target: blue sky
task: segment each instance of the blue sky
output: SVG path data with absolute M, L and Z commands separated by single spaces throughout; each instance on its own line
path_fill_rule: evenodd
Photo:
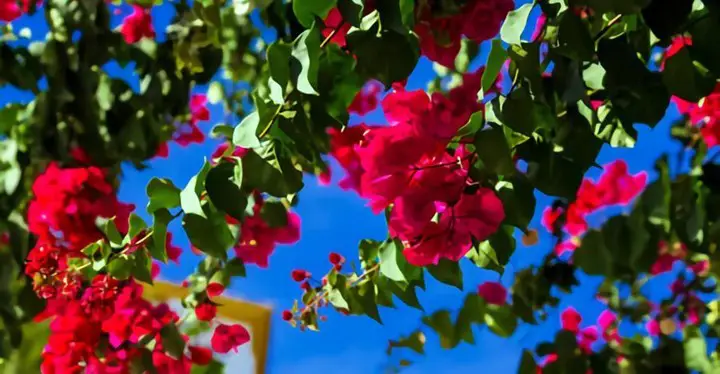
M 363 238 L 384 239 L 387 233 L 384 217 L 373 215 L 356 194 L 339 189 L 335 184 L 321 187 L 313 177 L 308 177 L 296 211 L 302 218 L 301 240 L 294 246 L 279 246 L 271 259 L 269 269 L 248 268 L 248 278 L 235 280 L 228 294 L 272 306 L 274 312 L 268 367 L 270 373 L 314 373 L 340 368 L 347 374 L 381 372 L 388 360 L 384 353 L 388 341 L 411 331 L 420 325 L 421 312 L 407 307 L 381 310 L 384 326 L 366 317 L 345 317 L 328 310 L 328 321 L 322 324 L 320 333 L 301 332 L 284 323 L 279 316 L 301 294 L 298 285 L 290 279 L 290 271 L 298 267 L 320 275 L 330 267 L 326 256 L 332 251 L 339 252 L 349 259 L 357 259 L 357 244 Z M 563 298 L 562 307 L 550 313 L 549 321 L 541 327 L 521 326 L 512 338 L 502 339 L 485 330 L 477 331 L 475 346 L 464 344 L 450 352 L 439 349 L 436 337 L 429 334 L 426 357 L 408 356 L 414 364 L 406 373 L 460 372 L 514 373 L 523 347 L 531 347 L 551 334 L 559 327 L 559 314 L 564 306 L 573 305 L 593 322 L 602 308 L 592 295 L 598 280 L 585 277 L 581 281 L 588 281 L 575 294 Z M 174 144 L 170 145 L 170 158 L 150 161 L 148 170 L 139 171 L 124 166 L 120 195 L 121 200 L 136 204 L 138 212 L 148 219 L 144 209 L 146 203 L 145 186 L 153 176 L 169 178 L 182 187 L 200 168 L 204 160 L 215 148 L 217 141 L 210 140 L 204 144 L 181 148 Z M 598 160 L 601 165 L 619 157 L 626 159 L 632 172 L 650 169 L 658 155 L 672 146 L 668 137 L 670 123 L 666 120 L 653 130 L 639 125 L 640 139 L 634 149 L 621 150 L 604 147 Z M 505 274 L 501 279 L 497 274 L 477 269 L 468 261 L 463 261 L 465 292 L 471 292 L 484 280 L 500 280 L 507 286 L 511 285 L 514 271 L 540 260 L 550 250 L 548 234 L 541 234 L 540 245 L 528 248 L 519 246 Z M 441 308 L 457 309 L 461 304 L 463 292 L 429 280 L 427 290 L 419 296 L 428 313 Z M 192 271 L 199 258 L 190 252 L 188 241 L 177 222 L 171 227 L 175 234 L 175 243 L 185 249 L 180 265 L 165 266 L 161 276 L 166 279 L 180 282 Z M 409 82 L 410 88 L 422 88 L 434 73 L 430 62 L 422 60 Z M 41 15 L 30 18 L 19 19 L 14 28 L 31 27 L 35 38 L 42 38 L 47 30 Z M 158 35 L 162 37 L 162 29 L 173 13 L 166 5 L 152 10 Z M 25 101 L 31 98 L 28 94 L 3 87 L 0 91 L 0 106 L 9 101 Z M 206 131 L 224 118 L 220 108 L 213 107 L 211 120 L 200 125 Z M 107 70 L 116 76 L 132 80 L 132 70 L 108 66 Z M 552 201 L 539 195 L 537 213 Z M 369 115 L 368 122 L 382 121 L 382 114 L 377 111 Z M 334 167 L 334 182 L 341 177 L 341 171 Z M 486 58 L 484 53 L 472 66 L 477 67 Z M 593 169 L 588 176 L 597 177 L 601 171 Z M 539 228 L 539 217 L 535 216 L 532 227 Z M 673 118 L 678 114 L 672 109 L 666 118 Z M 599 223 L 603 217 L 599 216 L 593 220 Z

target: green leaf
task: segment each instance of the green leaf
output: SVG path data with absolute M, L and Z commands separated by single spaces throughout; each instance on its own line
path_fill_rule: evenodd
M 431 265 L 427 267 L 428 272 L 437 280 L 445 284 L 453 286 L 461 290 L 463 289 L 463 285 L 462 272 L 458 262 L 452 261 L 444 258 L 439 261 L 437 265 Z
M 434 313 L 430 316 L 423 317 L 423 323 L 434 330 L 440 338 L 441 347 L 447 349 L 455 347 L 458 344 L 459 340 L 455 335 L 455 329 L 449 311 L 443 310 Z
M 501 337 L 508 337 L 513 334 L 517 326 L 517 320 L 509 305 L 497 306 L 499 305 L 486 305 L 486 310 L 484 316 L 485 322 L 494 333 Z
M 138 235 L 145 230 L 147 226 L 144 220 L 139 216 L 135 213 L 131 213 L 129 217 L 129 227 L 127 236 L 129 239 L 133 238 Z
M 155 211 L 153 215 L 152 237 L 147 246 L 153 258 L 166 263 L 168 259 L 166 246 L 167 234 L 167 229 L 169 222 L 174 218 L 167 209 L 162 208 Z
M 399 264 L 405 265 L 406 261 L 404 256 L 394 241 L 386 242 L 380 247 L 380 273 L 391 280 L 399 282 L 404 282 L 407 280 Z
M 292 46 L 284 43 L 281 41 L 275 41 L 267 48 L 267 61 L 270 72 L 270 76 L 282 89 L 284 91 L 291 77 L 290 65 L 290 61 L 292 54 Z M 276 103 L 281 104 L 274 100 Z
M 317 89 L 321 38 L 321 34 L 316 23 L 311 29 L 307 30 L 300 34 L 293 44 L 292 52 L 291 54 L 295 62 L 299 63 L 299 71 L 296 67 L 293 72 L 296 79 L 296 88 L 302 93 L 309 95 L 318 95 Z M 311 2 L 316 0 L 307 0 Z M 321 2 L 326 0 L 318 0 Z
M 692 60 L 689 49 L 684 47 L 677 52 L 665 61 L 665 66 L 662 72 L 662 78 L 670 93 L 674 95 L 690 102 L 697 102 L 712 92 L 716 84 L 716 78 L 703 66 L 699 63 Z
M 107 267 L 109 274 L 114 278 L 121 280 L 125 280 L 130 276 L 133 271 L 134 265 L 129 259 L 126 255 L 122 255 L 117 257 L 110 261 Z
M 589 61 L 594 58 L 595 50 L 594 42 L 588 30 L 588 26 L 572 11 L 566 11 L 561 16 L 558 33 L 558 47 L 555 49 L 560 53 L 570 58 L 580 61 Z
M 343 20 L 352 26 L 359 27 L 363 14 L 364 5 L 362 0 L 337 0 L 337 6 Z
M 333 307 L 340 309 L 349 310 L 349 306 L 342 293 L 339 289 L 335 288 L 328 292 L 328 300 Z
M 288 222 L 288 213 L 286 208 L 282 202 L 276 201 L 266 201 L 263 206 L 260 212 L 263 221 L 267 223 L 269 227 L 274 228 L 283 227 L 287 226 Z
M 515 174 L 515 166 L 512 160 L 511 149 L 505 137 L 504 130 L 500 127 L 491 127 L 488 129 L 477 132 L 475 136 L 474 144 L 476 148 L 476 152 L 486 169 L 492 172 L 503 175 Z
M 209 218 L 191 213 L 187 214 L 183 217 L 183 227 L 189 238 L 192 245 L 211 256 L 219 258 L 227 258 L 227 251 L 234 243 L 234 238 L 222 216 L 213 215 Z
M 538 128 L 546 128 L 551 129 L 556 127 L 557 119 L 547 104 L 534 101 L 526 87 L 522 86 L 511 92 L 503 104 L 502 109 L 502 117 L 503 123 L 513 130 L 522 134 L 529 136 Z
M 534 193 L 534 188 L 524 175 L 516 175 L 499 184 L 498 195 L 502 201 L 505 213 L 505 218 L 504 223 L 517 227 L 523 230 L 527 228 L 535 212 L 536 200 Z
M 414 34 L 401 34 L 393 30 L 379 30 L 381 25 L 377 24 L 368 31 L 358 30 L 347 35 L 347 44 L 349 49 L 357 58 L 357 70 L 367 78 L 374 78 L 383 83 L 386 87 L 390 87 L 392 83 L 405 80 L 413 71 L 420 57 L 418 40 Z
M 580 247 L 576 249 L 573 255 L 573 260 L 575 264 L 588 274 L 593 275 L 610 275 L 612 271 L 612 260 L 610 251 L 606 248 L 602 232 L 594 230 L 589 232 L 583 237 Z
M 205 182 L 207 175 L 211 169 L 210 165 L 206 160 L 198 174 L 192 177 L 180 194 L 180 201 L 183 211 L 187 214 L 193 214 L 205 217 L 200 199 L 200 197 L 205 188 Z
M 491 49 L 488 55 L 484 71 L 481 79 L 482 97 L 486 93 L 493 87 L 504 64 L 508 57 L 508 54 L 502 44 L 502 40 L 497 38 L 492 40 Z
M 668 39 L 681 30 L 692 10 L 693 6 L 693 0 L 656 0 L 649 2 L 649 5 L 642 10 L 643 19 L 647 25 L 659 39 Z
M 260 141 L 257 135 L 256 135 L 260 119 L 258 113 L 254 111 L 243 119 L 234 129 L 232 141 L 234 145 L 245 148 L 253 148 L 260 145 Z
M 138 280 L 149 284 L 153 284 L 151 272 L 152 266 L 152 261 L 145 250 L 139 250 L 133 253 L 133 257 L 134 263 L 132 269 L 132 274 L 134 278 Z
M 222 162 L 214 167 L 208 172 L 205 183 L 205 187 L 207 191 L 208 197 L 214 206 L 219 210 L 226 213 L 237 220 L 242 220 L 245 214 L 245 210 L 248 202 L 247 195 L 241 190 L 241 186 L 243 175 L 242 168 L 242 164 L 239 159 L 235 159 L 235 162 Z
M 232 277 L 246 277 L 246 271 L 244 263 L 242 259 L 237 256 L 229 261 L 225 266 L 226 272 Z
M 183 353 L 185 348 L 185 341 L 179 331 L 175 324 L 171 322 L 163 327 L 160 332 L 162 339 L 162 344 L 165 351 L 167 353 L 172 357 L 176 359 L 183 357 Z
M 245 188 L 256 189 L 276 197 L 285 197 L 290 194 L 297 192 L 302 188 L 302 173 L 294 168 L 291 164 L 281 169 L 281 164 L 274 151 L 268 151 L 267 159 L 262 157 L 252 150 L 246 154 L 242 159 L 242 170 L 251 172 L 243 172 L 243 180 L 242 184 Z
M 704 337 L 699 327 L 692 325 L 685 326 L 683 344 L 685 355 L 685 363 L 688 369 L 695 370 L 705 373 L 710 373 L 711 366 L 707 354 L 707 345 Z
M 424 348 L 426 339 L 424 334 L 420 331 L 416 331 L 406 337 L 403 337 L 395 341 L 389 341 L 388 354 L 389 354 L 393 348 L 408 348 L 414 351 L 419 354 L 424 354 Z
M 123 241 L 123 237 L 118 230 L 115 221 L 114 217 L 111 219 L 98 219 L 101 223 L 100 227 L 108 240 L 114 247 L 122 246 Z
M 500 33 L 501 39 L 508 44 L 520 44 L 522 34 L 526 26 L 530 13 L 536 3 L 527 3 L 512 11 L 508 14 L 501 28 Z
M 538 367 L 533 356 L 531 352 L 527 350 L 523 350 L 521 361 L 519 366 L 517 374 L 536 374 Z
M 472 329 L 474 323 L 483 323 L 484 317 L 485 305 L 481 297 L 477 293 L 472 293 L 467 295 L 460 311 L 459 311 L 455 325 L 455 336 L 471 344 L 474 344 L 474 339 Z
M 153 177 L 150 181 L 147 186 L 146 190 L 149 200 L 147 208 L 148 213 L 152 214 L 159 209 L 171 209 L 180 206 L 180 191 L 170 180 Z
M 331 9 L 335 7 L 337 0 L 293 0 L 292 5 L 293 11 L 301 25 L 307 28 L 311 27 L 316 17 L 323 19 L 325 18 Z
M 581 166 L 553 150 L 553 145 L 546 143 L 538 143 L 533 140 L 528 140 L 517 147 L 516 154 L 528 163 L 528 169 L 527 174 L 530 180 L 536 188 L 547 195 L 563 197 L 569 199 L 574 199 L 582 181 L 585 171 Z

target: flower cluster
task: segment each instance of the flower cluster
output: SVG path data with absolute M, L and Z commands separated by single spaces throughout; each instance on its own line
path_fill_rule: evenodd
M 132 4 L 132 13 L 126 16 L 123 20 L 121 26 L 120 31 L 126 43 L 133 44 L 144 38 L 155 39 L 155 32 L 152 23 L 152 17 L 150 13 L 150 8 L 136 4 Z
M 208 121 L 210 118 L 210 113 L 207 107 L 207 98 L 205 94 L 193 94 L 190 98 L 189 108 L 190 110 L 190 118 L 188 122 L 182 123 L 178 126 L 172 138 L 182 148 L 194 143 L 201 143 L 205 140 L 205 136 L 197 124 L 202 121 Z M 168 143 L 164 142 L 160 146 L 155 156 L 165 158 L 169 155 Z
M 572 236 L 577 237 L 585 233 L 588 229 L 587 216 L 601 209 L 615 205 L 627 205 L 638 195 L 642 192 L 645 187 L 648 175 L 643 171 L 633 175 L 628 172 L 627 164 L 620 159 L 604 166 L 604 172 L 598 181 L 594 182 L 589 178 L 584 179 L 577 193 L 576 200 L 565 207 L 557 204 L 544 210 L 542 218 L 542 224 L 547 230 L 553 233 L 559 233 L 566 232 Z M 555 249 L 559 254 L 566 250 L 574 248 L 572 242 L 566 242 Z
M 368 199 L 371 207 L 376 213 L 392 205 L 389 222 L 391 235 L 402 240 L 405 246 L 404 253 L 410 263 L 420 266 L 435 264 L 442 258 L 458 261 L 471 248 L 473 239 L 483 241 L 496 231 L 505 215 L 502 204 L 492 189 L 472 184 L 468 179 L 468 171 L 475 155 L 461 146 L 453 150 L 446 150 L 450 141 L 473 113 L 483 109 L 477 102 L 475 93 L 480 89 L 482 70 L 466 75 L 462 85 L 450 91 L 447 97 L 437 92 L 429 97 L 423 90 L 407 91 L 398 85 L 383 99 L 382 106 L 390 126 L 373 126 L 361 125 L 344 129 L 344 131 L 330 130 L 331 152 L 348 174 L 340 183 L 342 187 L 356 190 L 360 195 Z M 439 214 L 439 220 L 432 219 Z
M 25 13 L 29 12 L 31 8 L 33 1 L 37 7 L 42 4 L 42 1 L 34 0 L 22 0 L 21 2 L 17 0 L 0 0 L 0 21 L 11 22 L 23 15 Z M 20 2 L 23 5 L 20 8 Z
M 300 217 L 295 213 L 291 212 L 287 212 L 286 225 L 278 227 L 274 227 L 267 223 L 262 217 L 261 212 L 265 203 L 263 195 L 257 192 L 253 194 L 255 203 L 252 209 L 253 215 L 245 217 L 240 224 L 240 229 L 242 233 L 241 239 L 234 247 L 235 252 L 237 257 L 242 259 L 245 264 L 254 264 L 263 268 L 267 268 L 269 258 L 272 254 L 277 244 L 292 244 L 298 241 L 300 237 Z M 229 223 L 238 223 L 234 218 L 226 217 Z
M 33 187 L 34 197 L 29 206 L 28 220 L 30 231 L 37 236 L 37 243 L 28 255 L 25 272 L 33 281 L 34 289 L 40 297 L 48 301 L 44 312 L 37 316 L 37 320 L 51 319 L 51 335 L 42 356 L 42 373 L 129 373 L 131 363 L 146 353 L 149 342 L 154 342 L 150 351 L 153 365 L 159 373 L 189 373 L 193 363 L 201 365 L 208 364 L 212 358 L 212 351 L 204 347 L 189 346 L 179 355 L 170 355 L 163 345 L 163 331 L 180 322 L 179 316 L 165 304 L 155 305 L 142 298 L 143 287 L 131 277 L 126 280 L 115 279 L 101 269 L 99 273 L 89 276 L 71 263 L 73 259 L 88 261 L 83 249 L 90 244 L 104 240 L 104 235 L 95 224 L 98 218 L 114 218 L 118 229 L 124 235 L 128 230 L 128 216 L 134 207 L 119 202 L 104 170 L 95 167 L 69 168 L 64 169 L 53 163 L 35 181 Z M 214 332 L 212 344 L 215 351 L 223 353 L 248 341 L 248 332 L 238 325 L 230 326 L 219 325 Z M 115 261 L 118 256 L 132 255 L 139 251 L 147 251 L 143 244 L 146 233 L 142 232 L 124 248 L 113 250 L 108 261 Z M 172 236 L 168 233 L 166 244 L 169 259 L 177 260 L 181 250 L 171 244 Z
M 431 0 L 426 2 L 417 11 L 418 18 L 416 22 L 415 31 L 420 38 L 422 53 L 431 60 L 448 67 L 453 67 L 455 59 L 460 50 L 463 35 L 474 42 L 479 43 L 493 38 L 499 31 L 502 24 L 508 13 L 514 9 L 514 0 L 474 0 L 466 1 L 461 5 L 456 5 L 457 9 L 448 9 L 449 15 L 445 15 L 437 10 L 453 2 Z

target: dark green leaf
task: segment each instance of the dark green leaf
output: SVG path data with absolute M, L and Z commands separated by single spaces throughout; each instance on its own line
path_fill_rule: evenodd
M 536 374 L 538 367 L 533 356 L 531 352 L 527 350 L 523 350 L 521 361 L 518 370 L 517 374 Z
M 188 236 L 193 246 L 206 253 L 214 257 L 223 258 L 227 258 L 227 250 L 231 247 L 234 242 L 233 236 L 224 220 L 222 216 L 213 216 L 209 218 L 194 214 L 186 214 L 183 218 L 183 227 Z
M 392 83 L 405 80 L 415 68 L 419 58 L 419 47 L 417 39 L 412 33 L 404 35 L 392 30 L 379 30 L 379 23 L 367 31 L 358 30 L 347 35 L 347 43 L 350 50 L 357 58 L 357 68 L 359 72 L 367 77 L 379 80 L 388 88 Z
M 665 61 L 665 66 L 662 72 L 663 81 L 670 92 L 674 95 L 690 102 L 696 102 L 711 93 L 715 87 L 716 83 L 715 77 L 709 73 L 707 69 L 692 59 L 688 48 L 682 48 Z
M 205 183 L 208 197 L 212 203 L 217 209 L 226 213 L 237 220 L 242 220 L 244 216 L 247 203 L 247 196 L 241 189 L 241 185 L 243 176 L 242 169 L 242 164 L 239 159 L 235 159 L 235 162 L 222 162 L 214 167 L 208 172 Z
M 127 237 L 129 238 L 133 238 L 138 235 L 145 230 L 147 226 L 144 220 L 139 216 L 135 213 L 131 213 L 129 219 L 129 227 Z
M 490 329 L 492 331 L 499 336 L 504 337 L 508 337 L 513 334 L 517 326 L 517 319 L 509 305 L 505 305 L 501 306 L 497 305 L 486 305 L 484 317 L 486 323 Z
M 153 284 L 151 272 L 152 264 L 152 260 L 147 254 L 146 250 L 139 250 L 134 252 L 132 256 L 134 260 L 132 271 L 132 276 L 139 281 L 144 282 L 149 284 Z
M 153 177 L 147 185 L 147 195 L 149 199 L 147 209 L 148 213 L 152 213 L 159 209 L 171 209 L 180 206 L 180 191 L 170 180 L 157 178 Z
M 288 213 L 286 208 L 282 202 L 276 201 L 268 201 L 263 204 L 260 214 L 263 219 L 263 221 L 267 223 L 269 227 L 274 228 L 287 226 L 288 222 Z
M 543 103 L 534 101 L 526 87 L 522 86 L 510 93 L 503 104 L 502 109 L 502 117 L 503 123 L 515 131 L 530 137 L 537 128 L 555 128 L 557 120 L 555 116 L 547 105 Z
M 167 229 L 168 224 L 172 219 L 173 217 L 167 209 L 163 208 L 154 211 L 153 216 L 152 237 L 147 246 L 153 258 L 163 262 L 167 262 L 168 258 L 166 247 Z
M 225 265 L 225 269 L 231 277 L 246 277 L 246 270 L 242 258 L 236 257 L 232 259 Z
M 359 27 L 363 14 L 364 5 L 362 0 L 337 0 L 338 4 L 337 7 L 342 16 L 343 20 L 352 26 Z
M 498 195 L 503 202 L 505 214 L 505 219 L 504 223 L 517 227 L 523 230 L 527 228 L 535 212 L 536 199 L 534 193 L 534 188 L 527 178 L 521 175 L 516 175 L 507 180 L 498 191 Z
M 491 49 L 488 55 L 484 71 L 482 76 L 481 83 L 482 91 L 483 95 L 489 91 L 494 85 L 503 66 L 508 57 L 508 53 L 503 46 L 501 39 L 493 39 L 491 46 Z
M 312 25 L 316 17 L 324 19 L 332 8 L 335 7 L 337 0 L 294 0 L 292 3 L 293 10 L 299 22 L 308 29 Z
M 580 267 L 585 273 L 592 275 L 610 275 L 612 270 L 612 260 L 610 252 L 605 245 L 603 235 L 601 232 L 593 230 L 588 233 L 583 237 L 582 242 L 579 248 L 575 250 L 573 257 L 574 263 Z
M 568 57 L 581 61 L 588 61 L 593 59 L 595 49 L 593 41 L 588 31 L 588 26 L 572 11 L 566 11 L 561 16 L 558 33 L 558 44 L 557 51 Z
M 440 338 L 441 347 L 446 348 L 446 349 L 455 347 L 459 341 L 455 334 L 455 329 L 449 312 L 445 310 L 441 310 L 436 312 L 429 316 L 423 318 L 423 323 L 434 330 Z
M 185 341 L 174 323 L 171 322 L 163 327 L 160 332 L 162 339 L 162 344 L 165 351 L 172 357 L 178 359 L 182 357 L 184 352 L 185 346 Z
M 489 129 L 483 130 L 476 133 L 474 143 L 477 155 L 483 163 L 486 169 L 495 173 L 503 175 L 513 174 L 515 171 L 515 166 L 512 160 L 511 149 L 505 137 L 504 130 L 500 127 L 490 127 Z
M 400 338 L 396 341 L 389 341 L 389 350 L 392 350 L 392 348 L 408 348 L 414 351 L 419 354 L 424 354 L 425 336 L 421 331 L 416 331 L 408 336 Z
M 463 289 L 463 285 L 462 272 L 458 263 L 444 258 L 439 261 L 437 265 L 431 265 L 427 267 L 428 272 L 436 279 L 441 282 L 455 287 L 461 290 Z
M 692 9 L 693 5 L 693 0 L 654 0 L 649 2 L 649 5 L 642 10 L 642 15 L 646 24 L 659 39 L 668 39 L 680 31 Z

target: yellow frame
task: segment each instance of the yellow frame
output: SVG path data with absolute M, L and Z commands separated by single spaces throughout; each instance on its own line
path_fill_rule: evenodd
M 223 296 L 218 297 L 213 297 L 213 301 L 219 304 L 217 310 L 219 315 L 232 320 L 245 323 L 251 327 L 252 331 L 251 347 L 255 360 L 255 374 L 265 374 L 269 340 L 270 322 L 272 312 L 269 307 Z M 188 292 L 187 288 L 174 284 L 161 281 L 155 281 L 153 285 L 143 283 L 144 289 L 143 295 L 148 299 L 160 302 L 166 302 L 172 299 L 181 299 L 187 296 Z

